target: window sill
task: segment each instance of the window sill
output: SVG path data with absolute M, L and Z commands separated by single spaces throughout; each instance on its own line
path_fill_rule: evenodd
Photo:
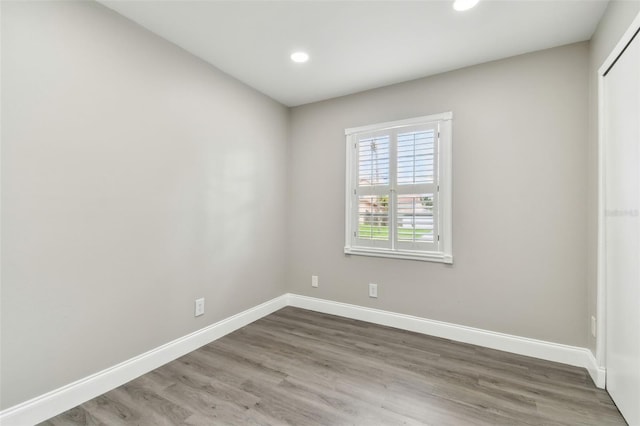
M 381 249 L 363 248 L 357 247 L 344 247 L 344 253 L 350 255 L 356 255 L 388 258 L 423 261 L 442 263 L 449 264 L 453 264 L 453 258 L 451 255 L 440 252 L 421 252 L 404 250 L 406 251 L 398 250 L 394 251 Z

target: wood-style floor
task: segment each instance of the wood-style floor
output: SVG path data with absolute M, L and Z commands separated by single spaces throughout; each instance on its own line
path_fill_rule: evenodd
M 578 368 L 329 315 L 288 307 L 268 316 L 122 386 L 47 421 L 45 425 L 338 425 L 625 425 L 624 421 L 607 393 L 596 388 L 584 369 Z

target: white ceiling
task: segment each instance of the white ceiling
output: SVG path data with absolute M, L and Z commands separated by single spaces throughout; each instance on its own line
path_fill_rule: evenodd
M 370 89 L 510 56 L 590 39 L 607 5 L 607 0 L 482 0 L 472 11 L 454 12 L 451 0 L 395 1 L 329 1 L 325 0 L 263 1 L 123 1 L 99 0 L 105 5 L 249 85 L 288 106 L 294 106 Z M 289 58 L 290 53 L 298 49 L 307 51 L 312 58 L 305 64 L 293 64 Z

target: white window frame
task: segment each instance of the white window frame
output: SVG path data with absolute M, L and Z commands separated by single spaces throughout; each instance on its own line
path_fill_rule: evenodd
M 453 264 L 452 247 L 452 128 L 453 112 L 447 112 L 420 117 L 345 129 L 346 143 L 345 232 L 345 245 L 344 250 L 346 254 L 437 262 Z M 435 241 L 430 250 L 420 250 L 404 249 L 396 247 L 376 247 L 358 244 L 356 228 L 358 204 L 356 191 L 358 170 L 357 162 L 357 138 L 359 134 L 402 129 L 422 125 L 436 125 L 438 129 L 434 183 L 437 189 L 437 202 L 433 220 L 437 222 Z M 396 238 L 397 221 L 393 212 L 394 204 L 390 196 L 389 236 L 390 241 Z M 396 188 L 391 185 L 392 194 L 396 192 Z M 395 170 L 394 166 L 390 164 L 391 170 Z M 393 139 L 390 143 L 396 143 Z

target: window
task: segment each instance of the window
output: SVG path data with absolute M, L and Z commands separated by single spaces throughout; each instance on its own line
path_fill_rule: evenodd
M 452 112 L 356 128 L 346 129 L 347 153 L 346 230 L 345 253 L 352 254 L 443 262 L 452 264 L 451 228 L 451 134 Z

